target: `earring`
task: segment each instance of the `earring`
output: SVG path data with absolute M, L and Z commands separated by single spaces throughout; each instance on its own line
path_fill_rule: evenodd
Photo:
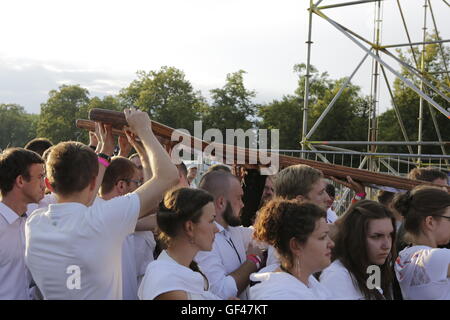
M 300 260 L 298 256 L 296 256 L 294 264 L 294 269 L 296 273 L 296 274 L 299 278 L 300 274 Z

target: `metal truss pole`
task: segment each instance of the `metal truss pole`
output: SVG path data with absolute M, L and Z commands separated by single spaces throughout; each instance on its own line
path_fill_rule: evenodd
M 314 5 L 313 0 L 310 0 L 309 17 L 308 37 L 307 44 L 307 60 L 306 69 L 305 86 L 304 101 L 303 116 L 302 133 L 302 137 L 301 144 L 302 150 L 306 150 L 306 144 L 305 146 L 308 123 L 309 100 L 310 78 L 310 68 L 311 48 L 312 40 L 311 42 L 312 30 L 312 21 L 313 11 Z M 302 158 L 304 158 L 305 154 L 302 154 Z
M 421 96 L 420 98 L 419 107 L 419 111 L 418 122 L 419 120 L 418 129 L 418 142 L 422 142 L 423 128 L 423 108 L 424 100 Z M 423 37 L 423 42 L 427 41 L 426 40 L 426 34 L 427 26 L 426 21 L 427 9 L 428 5 L 427 4 L 427 0 L 424 0 L 424 14 Z M 420 68 L 422 75 L 422 77 L 424 77 L 425 65 L 425 44 L 422 45 L 421 59 Z M 420 89 L 422 91 L 424 91 L 424 84 L 422 79 L 421 78 Z M 421 154 L 422 148 L 422 147 L 419 143 L 418 148 L 418 154 Z M 420 161 L 421 159 L 419 157 L 418 162 L 420 166 Z

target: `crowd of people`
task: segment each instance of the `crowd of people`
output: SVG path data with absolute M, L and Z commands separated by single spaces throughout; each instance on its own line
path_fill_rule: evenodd
M 450 300 L 450 195 L 444 186 L 448 185 L 448 174 L 435 168 L 415 168 L 408 178 L 430 182 L 436 186 L 421 185 L 409 191 L 391 192 L 380 190 L 377 201 L 366 199 L 365 187 L 350 177 L 345 181 L 331 179 L 352 189 L 356 195 L 351 204 L 340 217 L 332 208 L 336 193 L 334 184 L 326 180 L 321 171 L 306 165 L 289 166 L 272 176 L 262 176 L 257 168 L 238 172 L 225 165 L 214 165 L 206 171 L 196 185 L 197 168 L 172 163 L 169 155 L 153 133 L 148 114 L 131 108 L 124 111 L 128 125 L 118 140 L 119 151 L 115 153 L 116 142 L 110 125 L 98 123 L 87 144 L 69 141 L 54 145 L 45 138 L 35 139 L 22 148 L 8 148 L 0 154 L 0 299 L 15 300 L 67 299 L 130 300 L 362 300 L 425 299 Z

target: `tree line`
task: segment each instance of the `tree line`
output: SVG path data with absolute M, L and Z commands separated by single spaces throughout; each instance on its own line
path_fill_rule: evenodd
M 22 105 L 0 103 L 0 148 L 11 146 L 22 146 L 34 137 L 46 137 L 54 143 L 70 140 L 87 142 L 87 132 L 75 127 L 75 119 L 87 119 L 89 110 L 93 108 L 102 108 L 120 111 L 127 107 L 135 106 L 149 113 L 152 119 L 174 128 L 186 128 L 192 133 L 195 120 L 203 120 L 203 128 L 216 128 L 223 131 L 228 128 L 240 128 L 244 130 L 252 128 L 280 129 L 280 149 L 300 149 L 306 74 L 306 66 L 298 63 L 293 69 L 298 77 L 297 89 L 293 92 L 267 103 L 255 103 L 256 92 L 247 88 L 244 84 L 245 71 L 241 70 L 228 74 L 222 87 L 210 90 L 210 101 L 194 88 L 182 70 L 164 65 L 158 70 L 136 72 L 137 78 L 115 96 L 91 97 L 88 90 L 78 85 L 63 85 L 56 89 L 50 91 L 47 101 L 42 103 L 39 115 L 27 113 Z M 348 141 L 367 140 L 370 103 L 370 97 L 362 93 L 360 87 L 350 83 L 336 102 L 334 107 L 315 132 L 310 140 L 344 140 Z M 312 67 L 310 79 L 310 92 L 308 128 L 312 126 L 339 90 L 346 79 L 331 79 L 329 75 Z M 418 122 L 419 96 L 397 78 L 393 86 L 394 100 L 403 119 L 410 140 L 417 140 L 418 132 Z M 390 109 L 378 115 L 378 141 L 402 141 L 403 137 L 394 110 Z M 431 44 L 426 47 L 424 58 L 428 73 L 433 74 L 428 80 L 438 85 L 435 79 L 441 81 L 450 87 L 449 75 L 433 73 L 443 70 L 444 61 L 436 44 Z M 429 108 L 424 107 L 423 141 L 438 141 Z M 436 119 L 444 140 L 450 140 L 450 126 L 447 119 L 441 113 L 435 112 Z M 379 152 L 407 152 L 406 146 L 378 147 Z M 430 96 L 444 108 L 450 108 L 449 103 L 445 99 L 430 92 Z M 408 50 L 400 53 L 404 61 L 414 64 L 412 51 Z M 422 153 L 440 153 L 440 147 L 427 146 L 423 148 Z M 419 80 L 402 68 L 402 75 L 419 85 Z M 351 149 L 365 151 L 366 146 L 352 146 Z M 449 57 L 449 48 L 444 48 L 445 60 Z M 420 57 L 419 51 L 415 51 L 415 56 Z

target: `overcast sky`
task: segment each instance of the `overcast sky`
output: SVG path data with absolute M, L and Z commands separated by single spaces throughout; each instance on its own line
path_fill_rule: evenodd
M 41 103 L 47 100 L 48 92 L 63 84 L 78 84 L 90 90 L 91 96 L 116 94 L 136 77 L 136 70 L 155 70 L 165 65 L 177 67 L 185 72 L 188 80 L 207 97 L 210 89 L 223 86 L 226 74 L 242 69 L 246 71 L 245 86 L 257 92 L 256 102 L 262 103 L 281 98 L 285 94 L 292 94 L 297 85 L 296 75 L 292 71 L 294 64 L 306 61 L 306 46 L 308 22 L 308 0 L 83 0 L 1 0 L 0 5 L 0 103 L 17 103 L 24 106 L 28 112 L 39 113 Z M 313 16 L 313 31 L 312 63 L 321 71 L 326 71 L 334 78 L 349 76 L 365 53 L 322 18 Z M 327 15 L 370 40 L 373 33 L 374 3 L 324 10 Z M 396 0 L 384 0 L 383 5 L 383 44 L 406 43 L 407 39 L 401 22 Z M 401 0 L 412 41 L 421 41 L 425 0 Z M 443 39 L 450 39 L 450 8 L 441 0 L 431 0 L 438 28 Z M 371 61 L 367 60 L 353 81 L 369 94 Z M 381 88 L 381 110 L 386 109 L 389 105 L 384 84 Z M 346 1 L 323 0 L 322 5 Z M 427 15 L 427 26 L 432 29 L 431 17 Z

